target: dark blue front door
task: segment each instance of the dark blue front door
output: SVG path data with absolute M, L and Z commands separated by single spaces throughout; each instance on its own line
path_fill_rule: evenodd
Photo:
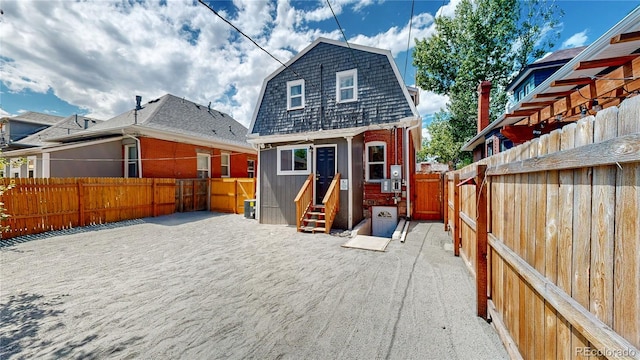
M 322 204 L 322 201 L 335 175 L 336 151 L 335 147 L 331 146 L 331 147 L 315 147 L 316 159 L 316 204 Z

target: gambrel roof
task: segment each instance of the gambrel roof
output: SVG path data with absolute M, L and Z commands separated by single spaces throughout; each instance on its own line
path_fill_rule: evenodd
M 250 143 L 259 137 L 299 134 L 346 129 L 367 129 L 375 126 L 414 122 L 419 121 L 419 115 L 398 70 L 390 51 L 326 39 L 319 38 L 286 63 L 286 67 L 282 67 L 267 77 L 264 81 L 249 130 Z M 342 103 L 336 102 L 336 73 L 357 69 L 357 101 Z M 300 110 L 287 110 L 287 82 L 302 79 L 305 84 L 305 107 Z

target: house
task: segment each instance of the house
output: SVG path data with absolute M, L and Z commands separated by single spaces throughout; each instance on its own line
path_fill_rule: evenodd
M 58 135 L 38 143 L 35 138 L 23 140 L 39 146 L 4 153 L 7 158 L 22 157 L 35 160 L 33 173 L 28 172 L 29 164 L 24 164 L 17 173 L 13 172 L 11 176 L 58 177 L 144 177 L 169 178 L 253 177 L 256 166 L 256 152 L 246 140 L 247 129 L 227 114 L 172 95 L 168 94 L 142 105 L 139 97 L 135 108 L 108 120 L 71 134 L 59 134 L 63 127 L 57 128 Z M 85 125 L 84 119 L 80 124 Z
M 48 140 L 57 137 L 72 134 L 87 129 L 91 126 L 103 121 L 78 115 L 77 114 L 64 118 L 35 113 L 26 113 L 31 114 L 45 115 L 48 119 L 62 119 L 47 127 L 43 126 L 38 131 L 31 134 L 16 141 L 12 141 L 4 152 L 11 154 L 11 150 L 24 149 L 56 144 Z M 5 173 L 10 177 L 26 177 L 28 178 L 41 177 L 36 174 L 42 173 L 42 169 L 38 170 L 37 163 L 37 159 L 36 155 L 26 156 L 24 163 L 20 162 L 19 164 L 8 162 L 3 169 L 0 169 L 0 177 L 4 177 Z
M 578 48 L 557 52 L 527 67 L 512 83 L 509 88 L 514 90 L 514 100 L 517 102 L 495 121 L 490 124 L 479 116 L 478 133 L 461 147 L 463 151 L 473 151 L 475 161 L 509 148 L 511 144 L 519 144 L 540 136 L 602 109 L 617 105 L 627 97 L 632 96 L 640 90 L 637 79 L 640 74 L 640 35 L 640 9 L 637 8 L 626 17 L 586 48 Z M 536 78 L 533 89 L 530 84 L 532 77 L 537 77 L 535 70 L 549 71 L 556 70 L 542 81 Z M 555 68 L 564 62 L 560 69 Z M 488 103 L 488 92 L 485 99 Z M 521 97 L 519 88 L 523 90 Z M 480 103 L 483 97 L 480 93 Z
M 0 123 L 0 146 L 4 152 L 22 147 L 14 145 L 14 143 L 28 136 L 43 130 L 55 124 L 63 119 L 63 117 L 35 112 L 25 112 L 25 113 L 12 117 L 4 117 Z
M 351 229 L 364 218 L 412 216 L 412 182 L 415 169 L 415 152 L 421 141 L 421 121 L 412 98 L 417 99 L 417 90 L 410 91 L 404 84 L 392 56 L 389 51 L 321 38 L 315 41 L 264 80 L 249 130 L 248 141 L 258 147 L 259 163 L 257 215 L 261 223 L 295 225 L 304 230 L 328 232 L 332 226 L 342 229 Z M 327 210 L 325 201 L 340 199 Z

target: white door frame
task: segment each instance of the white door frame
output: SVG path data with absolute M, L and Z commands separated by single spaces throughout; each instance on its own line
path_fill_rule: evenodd
M 319 144 L 317 145 L 313 144 L 310 146 L 314 149 L 313 151 L 314 155 L 312 160 L 313 164 L 313 176 L 314 174 L 313 183 L 313 203 L 317 205 L 322 205 L 320 204 L 316 204 L 316 187 L 317 165 L 317 153 L 316 148 L 329 147 L 333 147 L 335 150 L 334 175 L 338 173 L 337 169 L 338 157 L 338 148 L 337 144 Z

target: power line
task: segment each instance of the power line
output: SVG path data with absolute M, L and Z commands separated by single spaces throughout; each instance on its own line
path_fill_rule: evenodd
M 408 37 L 406 54 L 404 72 L 403 76 L 405 83 L 407 82 L 406 78 L 406 74 L 408 62 L 409 54 L 409 48 L 411 39 L 412 23 L 414 11 L 415 0 L 412 0 L 411 11 L 409 26 L 409 33 Z
M 354 66 L 355 64 L 356 68 L 360 68 L 357 58 L 354 53 L 353 49 L 350 45 L 336 15 L 331 5 L 330 0 L 326 0 L 327 3 L 332 13 L 338 27 L 341 33 L 346 44 L 350 51 L 350 53 L 354 61 Z M 361 75 L 366 76 L 363 71 Z
M 219 14 L 216 10 L 211 7 L 202 0 L 197 1 L 206 7 L 218 17 L 230 26 L 239 33 L 250 41 L 257 47 L 268 55 L 273 59 L 283 66 L 285 69 L 289 70 L 299 78 L 304 80 L 305 84 L 309 84 L 322 92 L 321 87 L 314 83 L 309 81 L 293 69 L 287 65 L 277 58 L 267 50 L 261 46 L 254 40 L 248 35 L 243 32 L 237 27 L 232 23 Z
M 229 21 L 223 17 L 214 9 L 207 4 L 202 0 L 197 1 L 206 7 L 222 20 L 243 36 L 253 43 L 255 45 L 264 52 L 287 69 L 293 72 L 297 76 L 303 79 L 305 79 L 294 70 L 289 67 L 284 63 L 273 55 L 268 51 L 261 46 L 254 40 L 249 36 L 243 32 L 233 24 Z

